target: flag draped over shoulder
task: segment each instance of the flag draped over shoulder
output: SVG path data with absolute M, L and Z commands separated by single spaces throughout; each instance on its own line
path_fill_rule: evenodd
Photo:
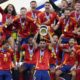
M 38 10 L 44 8 L 44 4 L 41 5 L 36 8 Z M 52 0 L 54 2 L 59 0 Z

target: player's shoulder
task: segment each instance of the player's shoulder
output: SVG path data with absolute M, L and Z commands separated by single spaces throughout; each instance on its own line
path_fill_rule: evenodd
M 45 15 L 45 12 L 41 12 L 37 15 L 40 16 Z

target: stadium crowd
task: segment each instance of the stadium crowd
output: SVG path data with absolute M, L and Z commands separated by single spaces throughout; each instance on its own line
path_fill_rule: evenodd
M 20 10 L 20 14 L 17 14 L 16 11 L 15 6 L 11 4 L 8 4 L 6 8 L 3 10 L 0 6 L 0 12 L 2 15 L 2 23 L 0 23 L 0 80 L 80 80 L 80 0 L 75 0 L 75 2 L 71 0 L 62 0 L 60 5 L 58 6 L 51 0 L 48 1 L 50 2 L 45 2 L 44 5 L 45 10 L 43 11 L 41 11 L 37 10 L 37 2 L 35 1 L 31 1 L 30 4 L 31 10 L 29 11 L 23 6 Z M 52 7 L 54 9 L 51 9 L 51 5 Z

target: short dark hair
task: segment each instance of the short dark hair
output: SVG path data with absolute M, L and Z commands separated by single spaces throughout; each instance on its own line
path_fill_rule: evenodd
M 47 2 L 44 3 L 47 4 L 48 3 L 49 4 L 51 3 L 47 1 Z
M 30 33 L 29 38 L 34 38 L 34 36 L 35 35 L 31 34 Z
M 41 41 L 46 42 L 46 39 L 40 39 L 40 43 Z
M 80 0 L 77 0 L 76 3 L 80 3 Z
M 36 3 L 36 1 L 31 1 L 30 4 L 32 3 Z
M 68 1 L 66 0 L 61 0 L 64 1 L 68 4 Z
M 23 9 L 28 10 L 24 7 L 21 7 L 20 11 L 21 10 Z

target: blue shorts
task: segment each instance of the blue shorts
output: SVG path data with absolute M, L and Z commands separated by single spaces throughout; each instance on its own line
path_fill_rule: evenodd
M 68 43 L 69 42 L 69 38 L 62 38 L 62 43 Z
M 36 70 L 34 73 L 33 80 L 50 80 L 50 78 L 49 71 L 47 70 Z
M 72 67 L 73 66 L 68 65 L 64 65 L 60 70 L 63 72 L 69 72 Z
M 25 38 L 22 38 L 22 39 L 20 43 L 22 45 L 28 43 L 28 41 L 29 37 Z
M 25 69 L 31 70 L 35 65 L 34 64 L 30 64 L 24 63 L 23 65 Z
M 0 80 L 4 80 L 5 77 L 5 80 L 11 80 L 12 77 L 11 74 L 10 70 L 0 70 Z

